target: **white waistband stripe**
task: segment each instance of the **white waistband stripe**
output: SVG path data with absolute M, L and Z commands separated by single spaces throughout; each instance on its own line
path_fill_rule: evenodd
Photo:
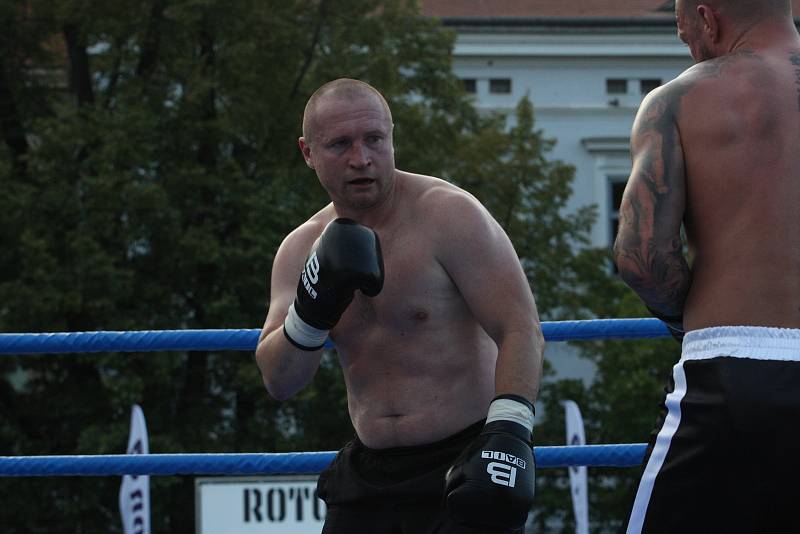
M 691 331 L 686 334 L 683 343 L 682 360 L 698 360 L 719 357 L 731 357 L 767 360 L 800 361 L 800 329 L 773 328 L 763 327 L 739 326 L 735 327 L 715 327 Z

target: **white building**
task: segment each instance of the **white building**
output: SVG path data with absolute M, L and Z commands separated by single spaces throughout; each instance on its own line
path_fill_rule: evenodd
M 480 109 L 511 112 L 523 96 L 528 95 L 534 106 L 538 128 L 558 142 L 549 157 L 575 165 L 576 177 L 571 207 L 595 204 L 598 209 L 598 220 L 592 231 L 592 243 L 597 246 L 609 246 L 613 240 L 620 196 L 630 171 L 629 137 L 634 117 L 643 96 L 650 90 L 673 78 L 692 64 L 688 49 L 676 36 L 674 3 L 661 0 L 590 0 L 567 2 L 560 0 L 481 1 L 469 0 L 424 0 L 421 5 L 424 14 L 441 18 L 444 25 L 457 31 L 453 63 L 455 73 L 464 80 L 466 89 L 475 94 L 476 104 Z

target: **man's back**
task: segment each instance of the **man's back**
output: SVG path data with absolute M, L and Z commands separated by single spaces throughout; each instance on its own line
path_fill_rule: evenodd
M 620 230 L 614 249 L 622 277 L 681 345 L 681 358 L 673 367 L 662 414 L 643 461 L 645 465 L 627 526 L 627 534 L 687 532 L 782 532 L 797 522 L 791 482 L 800 472 L 800 462 L 792 446 L 799 436 L 786 436 L 787 423 L 800 417 L 800 271 L 800 41 L 788 0 L 675 0 L 678 35 L 698 64 L 645 99 L 637 115 L 631 138 L 633 167 L 620 210 Z M 742 458 L 754 455 L 776 462 L 767 469 L 741 469 Z M 689 246 L 689 259 L 684 257 L 680 232 L 683 223 Z
M 745 325 L 800 327 L 800 47 L 737 52 L 698 64 L 674 82 L 683 94 L 676 114 L 686 169 L 686 226 L 693 278 L 684 309 L 684 324 L 688 330 L 719 325 Z

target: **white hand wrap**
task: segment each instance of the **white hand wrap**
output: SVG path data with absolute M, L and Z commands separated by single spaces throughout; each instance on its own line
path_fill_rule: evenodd
M 317 350 L 322 347 L 327 339 L 329 331 L 315 328 L 309 325 L 300 318 L 295 310 L 294 303 L 289 308 L 287 316 L 284 323 L 284 332 L 296 345 L 307 350 Z
M 487 417 L 486 423 L 499 420 L 506 420 L 515 422 L 523 426 L 530 432 L 532 432 L 534 419 L 534 414 L 528 405 L 508 398 L 501 398 L 493 401 L 490 405 Z

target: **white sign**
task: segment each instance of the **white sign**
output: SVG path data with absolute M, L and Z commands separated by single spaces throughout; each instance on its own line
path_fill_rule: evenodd
M 589 534 L 587 466 L 570 466 L 569 474 L 576 527 L 576 534 Z M 566 436 L 568 445 L 585 445 L 586 441 L 583 420 L 578 406 L 573 400 L 561 401 L 566 411 Z
M 119 506 L 124 534 L 150 534 L 150 506 L 149 475 L 124 475 L 122 481 L 119 494 Z M 143 411 L 139 405 L 133 405 L 132 410 L 127 454 L 149 454 L 148 434 Z
M 196 478 L 196 534 L 248 534 L 252 533 L 287 534 L 321 534 L 326 510 L 324 502 L 316 496 L 316 475 L 299 475 L 295 476 L 233 477 Z

